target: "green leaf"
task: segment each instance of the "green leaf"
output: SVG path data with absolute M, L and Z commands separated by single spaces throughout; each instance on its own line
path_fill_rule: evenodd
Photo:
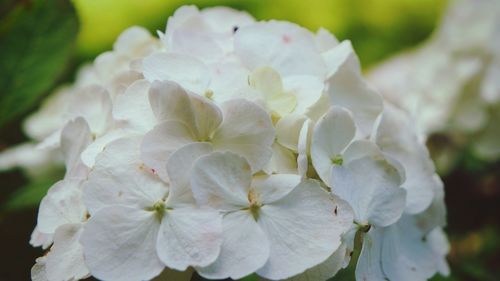
M 6 17 L 0 21 L 0 127 L 8 121 L 32 108 L 41 96 L 48 92 L 63 72 L 71 56 L 78 29 L 78 21 L 70 0 L 34 0 L 30 1 L 16 1 L 16 5 L 12 8 Z
M 242 281 L 258 281 L 258 276 L 255 274 L 251 274 L 253 275 L 250 275 L 239 280 Z
M 44 197 L 48 190 L 57 180 L 56 176 L 52 176 L 36 179 L 30 183 L 16 190 L 7 200 L 5 204 L 1 208 L 3 212 L 6 212 L 35 207 L 39 204 L 42 198 Z

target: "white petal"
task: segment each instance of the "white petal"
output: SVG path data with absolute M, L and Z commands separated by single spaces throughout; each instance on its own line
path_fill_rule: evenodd
M 497 103 L 500 99 L 500 83 L 497 78 L 500 76 L 500 62 L 498 57 L 495 61 L 491 62 L 487 70 L 484 78 L 481 84 L 480 94 L 482 98 L 489 103 L 493 104 Z
M 171 53 L 156 53 L 147 57 L 143 60 L 144 78 L 151 82 L 157 81 L 164 81 L 168 80 L 175 81 L 185 88 L 198 94 L 203 94 L 209 83 L 210 78 L 208 69 L 205 64 L 194 57 L 187 55 Z
M 210 65 L 212 79 L 210 84 L 210 88 L 213 92 L 213 96 L 212 99 L 219 104 L 228 100 L 235 98 L 242 98 L 246 97 L 245 94 L 250 88 L 248 81 L 249 71 L 238 62 L 228 62 L 226 63 L 219 63 Z
M 37 144 L 36 148 L 39 149 L 57 149 L 60 145 L 60 137 L 62 129 L 59 129 L 55 131 L 47 137 L 42 140 L 41 142 Z
M 34 144 L 33 143 L 25 142 L 5 149 L 0 152 L 0 171 L 6 171 L 17 167 L 22 169 L 28 173 L 28 176 L 46 175 L 48 170 L 49 171 L 54 168 L 54 165 L 59 165 L 60 159 L 59 153 L 53 153 L 58 151 L 53 149 L 41 148 Z
M 207 140 L 211 137 L 213 132 L 221 125 L 222 119 L 222 112 L 213 102 L 206 98 L 198 96 L 193 95 L 191 98 L 191 105 L 195 113 L 195 122 L 197 131 L 197 135 L 199 139 L 203 140 Z
M 222 236 L 223 242 L 220 254 L 216 261 L 208 267 L 200 268 L 196 268 L 197 272 L 202 276 L 209 279 L 222 279 L 226 278 L 239 279 L 256 271 L 265 263 L 269 256 L 269 244 L 268 239 L 254 219 L 250 212 L 246 211 L 235 211 L 225 215 L 222 222 L 223 228 Z
M 342 243 L 341 247 L 344 246 L 344 248 L 343 269 L 349 265 L 354 248 L 354 241 L 358 226 L 354 224 L 354 212 L 352 208 L 349 203 L 339 197 L 332 194 L 332 198 L 337 205 L 337 209 L 333 212 L 338 218 L 340 224 L 347 226 L 347 227 L 342 236 Z
M 274 174 L 276 175 L 264 176 L 257 176 L 253 178 L 252 184 L 252 188 L 260 198 L 260 203 L 266 204 L 274 202 L 281 199 L 287 195 L 299 184 L 301 179 L 299 175 L 287 174 Z
M 283 116 L 291 112 L 297 106 L 297 99 L 295 95 L 284 91 L 281 77 L 278 72 L 270 67 L 259 67 L 252 72 L 248 77 L 248 82 L 250 86 L 261 93 L 266 103 L 267 108 L 274 114 L 278 116 Z
M 235 52 L 242 61 L 248 68 L 253 69 L 262 66 L 270 66 L 277 70 L 284 76 L 291 75 L 315 75 L 323 78 L 326 73 L 325 66 L 314 41 L 313 35 L 307 30 L 292 23 L 275 21 L 257 23 L 246 27 L 240 28 L 235 35 L 234 44 Z
M 422 232 L 427 233 L 431 231 L 437 227 L 445 227 L 447 223 L 447 213 L 446 206 L 445 202 L 444 185 L 439 176 L 435 175 L 434 178 L 437 185 L 438 189 L 434 190 L 435 194 L 433 201 L 429 207 L 423 212 L 415 215 L 418 219 L 419 224 L 419 228 Z
M 347 233 L 354 224 L 354 212 L 351 206 L 348 202 L 333 194 L 330 194 L 332 199 L 336 205 L 336 209 L 333 212 L 336 217 L 337 221 L 338 219 L 338 224 L 343 226 L 344 228 L 344 234 Z
M 404 112 L 387 105 L 385 110 L 376 135 L 376 142 L 380 147 L 382 151 L 392 157 L 403 165 L 406 175 L 406 180 L 403 186 L 407 191 L 407 203 L 406 212 L 414 214 L 421 212 L 427 208 L 431 203 L 434 194 L 434 190 L 438 189 L 437 183 L 434 179 L 434 167 L 426 147 L 419 139 L 412 129 L 415 127 L 409 118 Z M 399 133 L 394 134 L 395 130 Z
M 295 76 L 290 76 L 284 79 L 283 82 L 286 93 L 293 95 L 296 99 L 296 105 L 293 109 L 293 113 L 298 114 L 305 114 L 320 98 L 323 92 L 324 87 L 324 83 L 322 79 L 318 77 L 310 75 L 293 75 Z
M 335 74 L 342 65 L 349 62 L 346 61 L 349 59 L 354 60 L 356 55 L 353 49 L 351 42 L 349 40 L 345 40 L 340 43 L 322 54 L 322 55 L 326 63 L 328 70 L 327 78 Z M 357 64 L 357 58 L 356 60 Z
M 61 133 L 61 149 L 65 159 L 66 173 L 65 178 L 85 178 L 88 172 L 88 168 L 82 163 L 80 155 L 85 148 L 92 142 L 92 138 L 88 124 L 83 118 L 79 117 L 73 121 L 70 121 L 63 129 Z
M 140 27 L 136 26 L 132 26 L 123 31 L 119 36 L 116 41 L 113 45 L 113 49 L 118 53 L 130 56 L 135 54 L 140 56 L 140 53 L 136 54 L 138 49 L 140 49 L 141 45 L 151 44 L 153 38 L 147 29 Z
M 356 281 L 363 281 L 367 280 L 374 281 L 386 281 L 388 280 L 387 276 L 383 272 L 381 255 L 383 235 L 382 230 L 373 228 L 363 237 L 363 242 L 361 251 L 356 267 L 355 273 Z
M 80 223 L 85 219 L 86 213 L 85 205 L 83 204 L 81 192 L 79 186 L 81 181 L 77 180 L 63 180 L 54 184 L 49 190 L 46 196 L 42 200 L 40 204 L 38 216 L 38 228 L 43 233 L 51 234 L 55 232 L 58 227 L 64 224 L 71 223 Z
M 328 93 L 332 104 L 344 107 L 351 111 L 358 127 L 360 133 L 364 136 L 371 135 L 375 121 L 382 111 L 383 105 L 381 96 L 373 89 L 372 89 L 362 77 L 359 68 L 359 62 L 353 54 L 336 72 L 328 81 Z
M 128 70 L 118 74 L 113 79 L 108 86 L 108 90 L 110 91 L 113 102 L 116 102 L 116 98 L 124 93 L 128 87 L 138 80 L 143 80 L 142 70 L 133 71 L 135 70 Z M 131 68 L 133 67 L 131 64 Z
M 166 45 L 169 46 L 170 42 L 167 40 L 170 34 L 168 33 L 182 27 L 187 21 L 192 19 L 196 19 L 199 24 L 202 24 L 201 19 L 200 12 L 196 6 L 192 5 L 183 5 L 174 12 L 173 16 L 169 17 L 167 24 L 166 33 L 162 39 L 165 40 Z
M 212 133 L 220 124 L 222 120 L 222 114 L 220 110 L 214 103 L 207 99 L 199 96 L 188 93 L 175 82 L 155 82 L 152 87 L 150 93 L 150 102 L 154 113 L 158 120 L 165 121 L 172 120 L 181 121 L 187 125 L 199 139 L 208 139 Z
M 224 51 L 215 39 L 215 38 L 204 32 L 200 32 L 198 29 L 194 32 L 189 31 L 185 32 L 177 31 L 173 33 L 172 40 L 172 49 L 174 52 L 181 53 L 189 55 L 194 56 L 198 59 L 204 60 L 202 62 L 210 63 L 216 61 L 220 61 L 224 55 Z
M 40 232 L 38 226 L 36 226 L 31 235 L 29 243 L 34 247 L 42 247 L 44 250 L 48 248 L 53 242 L 53 234 L 49 234 Z
M 168 159 L 174 152 L 185 145 L 195 142 L 196 138 L 193 132 L 183 123 L 178 121 L 170 120 L 159 124 L 152 130 L 145 135 L 141 147 L 141 157 L 146 165 L 152 168 L 163 180 L 168 180 L 168 178 L 165 167 Z
M 105 207 L 92 216 L 85 226 L 81 239 L 84 250 L 85 261 L 91 272 L 97 279 L 128 281 L 147 280 L 151 279 L 157 275 L 163 270 L 164 266 L 159 259 L 156 252 L 156 244 L 160 223 L 155 213 L 122 206 Z
M 194 127 L 194 113 L 191 104 L 190 97 L 186 90 L 174 81 L 156 81 L 151 84 L 149 95 L 149 99 L 151 108 L 158 121 L 178 120 L 183 122 L 190 126 Z
M 81 157 L 82 162 L 89 167 L 94 167 L 96 157 L 103 151 L 108 144 L 115 140 L 122 138 L 129 137 L 133 137 L 138 135 L 138 132 L 117 128 L 118 129 L 111 130 L 96 139 L 95 141 L 88 145 L 86 149 L 82 152 Z
M 337 38 L 331 33 L 328 30 L 321 27 L 317 32 L 315 37 L 319 50 L 322 52 L 326 51 L 338 45 L 339 43 Z
M 346 254 L 344 258 L 344 262 L 343 267 L 345 268 L 349 266 L 351 261 L 352 256 L 354 252 L 355 244 L 355 240 L 357 237 L 358 230 L 359 226 L 354 224 L 342 237 L 342 242 L 346 247 Z
M 295 152 L 298 151 L 298 144 L 300 131 L 305 122 L 307 118 L 306 116 L 298 114 L 293 114 L 293 113 L 285 116 L 281 118 L 276 124 L 276 138 L 278 143 L 291 150 Z
M 223 54 L 223 50 L 217 41 L 209 23 L 201 15 L 197 8 L 193 6 L 188 7 L 182 7 L 175 12 L 173 17 L 170 17 L 167 25 L 166 34 L 163 40 L 167 48 L 171 51 L 178 53 L 188 54 L 204 60 L 205 61 L 218 61 Z
M 89 271 L 86 266 L 83 255 L 83 248 L 79 241 L 83 229 L 81 224 L 65 224 L 57 229 L 54 236 L 54 244 L 51 248 L 46 260 L 46 272 L 48 280 L 78 280 L 83 279 L 89 275 Z
M 311 153 L 312 162 L 321 179 L 331 187 L 330 178 L 330 171 L 333 164 L 333 160 L 341 154 L 354 137 L 356 128 L 350 113 L 345 109 L 338 107 L 332 107 L 321 119 L 316 125 L 312 136 Z
M 172 154 L 168 159 L 166 167 L 168 176 L 170 181 L 170 187 L 167 205 L 173 204 L 172 207 L 176 204 L 189 203 L 194 203 L 194 199 L 191 190 L 190 182 L 191 170 L 193 165 L 197 159 L 204 155 L 209 154 L 213 150 L 211 145 L 208 143 L 192 143 L 184 146 Z
M 402 182 L 406 182 L 406 171 L 402 164 L 391 156 L 382 152 L 378 145 L 371 140 L 360 139 L 352 142 L 344 152 L 343 157 L 345 164 L 353 160 L 369 156 L 375 159 L 382 157 L 392 166 L 397 170 L 400 176 Z
M 401 278 L 401 276 L 409 280 L 427 280 L 441 270 L 446 272 L 447 266 L 445 258 L 449 246 L 445 236 L 438 237 L 440 228 L 434 228 L 429 230 L 421 226 L 427 223 L 419 216 L 404 215 L 398 223 L 389 227 L 384 230 L 384 246 L 382 250 L 383 266 L 388 277 L 392 280 L 396 280 Z
M 126 88 L 125 92 L 115 98 L 113 106 L 113 115 L 116 120 L 124 120 L 131 129 L 135 129 L 141 132 L 146 132 L 153 128 L 156 123 L 155 117 L 152 113 L 148 97 L 148 93 L 150 88 L 150 82 L 141 79 L 136 81 Z
M 300 274 L 290 278 L 286 279 L 286 281 L 308 281 L 312 280 L 317 281 L 325 281 L 335 276 L 338 271 L 342 268 L 346 249 L 342 244 L 329 258 L 322 263 L 316 266 L 311 268 Z
M 257 273 L 261 276 L 275 280 L 289 278 L 325 261 L 341 244 L 341 235 L 350 225 L 342 225 L 334 213 L 337 205 L 321 187 L 318 182 L 308 180 L 303 182 L 290 193 L 280 200 L 262 207 L 259 214 L 258 223 L 269 238 L 271 249 L 269 260 Z
M 69 119 L 73 119 L 77 117 L 83 117 L 87 122 L 92 132 L 97 135 L 103 134 L 107 129 L 112 121 L 112 102 L 109 93 L 103 88 L 96 85 L 92 85 L 81 89 L 72 96 L 73 98 L 69 104 L 65 117 Z
M 248 206 L 248 194 L 251 183 L 251 170 L 249 165 L 245 158 L 229 152 L 215 152 L 206 156 L 202 156 L 193 166 L 191 174 L 191 184 L 194 196 L 198 204 L 211 206 L 217 209 L 226 209 L 231 210 L 238 209 L 243 206 Z
M 309 108 L 305 114 L 306 116 L 314 121 L 318 121 L 323 115 L 327 113 L 330 108 L 331 104 L 329 96 L 327 94 L 323 93 L 317 101 L 316 103 L 309 107 Z
M 39 109 L 35 112 L 29 115 L 25 120 L 23 126 L 24 132 L 32 139 L 41 141 L 59 129 L 68 121 L 64 115 L 67 107 L 73 96 L 73 88 L 68 86 L 63 86 L 58 88 L 50 95 L 43 100 Z
M 436 228 L 427 235 L 427 240 L 430 246 L 433 250 L 435 255 L 437 256 L 436 261 L 437 268 L 439 273 L 447 277 L 450 273 L 450 269 L 446 257 L 450 250 L 450 244 L 442 228 Z
M 101 208 L 111 205 L 123 204 L 143 208 L 149 206 L 164 197 L 168 190 L 165 184 L 149 169 L 143 164 L 140 158 L 139 151 L 141 138 L 126 138 L 117 140 L 109 144 L 103 152 L 98 156 L 95 167 L 89 176 L 88 180 L 83 186 L 85 204 L 88 208 L 90 213 L 93 214 Z
M 130 70 L 130 58 L 116 52 L 110 51 L 99 54 L 94 61 L 93 66 L 93 71 L 95 72 L 94 81 L 93 81 L 87 85 L 107 84 L 115 78 L 116 73 L 123 73 Z M 86 83 L 91 82 L 89 81 L 85 81 Z
M 307 174 L 309 164 L 309 160 L 311 141 L 313 129 L 313 122 L 310 120 L 306 120 L 300 131 L 298 145 L 298 150 L 297 163 L 299 175 L 303 176 L 304 178 Z
M 225 7 L 209 7 L 211 8 L 206 8 L 201 11 L 203 18 L 210 26 L 213 30 L 222 33 L 226 33 L 233 34 L 235 26 L 239 28 L 244 26 L 249 25 L 255 22 L 254 18 L 246 12 L 233 9 Z
M 275 173 L 280 174 L 280 173 L 287 174 L 297 174 L 297 168 L 296 157 L 292 151 L 275 142 L 272 146 L 273 153 L 271 159 L 268 163 L 263 169 L 264 173 L 271 174 Z
M 391 280 L 400 280 L 402 277 L 404 280 L 415 281 L 426 280 L 432 276 L 426 276 L 419 264 L 415 261 L 421 259 L 423 254 L 424 261 L 432 266 L 435 266 L 431 251 L 423 245 L 421 236 L 419 241 L 410 241 L 411 245 L 404 245 L 404 239 L 401 235 L 410 235 L 413 233 L 399 233 L 396 226 L 391 226 L 391 227 L 384 229 L 382 255 L 382 266 L 387 277 Z M 411 252 L 405 252 L 405 247 L 409 247 Z
M 253 172 L 260 171 L 271 157 L 271 146 L 274 140 L 275 134 L 271 120 L 268 114 L 259 106 L 252 102 L 241 99 L 236 99 L 225 102 L 222 106 L 223 114 L 223 122 L 213 137 L 213 143 L 215 150 L 225 150 L 233 152 L 245 157 L 250 164 Z
M 162 220 L 157 242 L 157 249 L 159 258 L 170 268 L 182 271 L 186 270 L 188 266 L 207 266 L 216 260 L 219 254 L 222 241 L 221 236 L 222 228 L 221 217 L 218 211 L 206 208 L 185 207 L 183 208 L 176 208 L 167 211 L 164 215 Z
M 353 160 L 340 166 L 335 165 L 332 169 L 332 192 L 348 202 L 354 209 L 357 222 L 361 224 L 371 224 L 383 227 L 392 224 L 398 220 L 404 211 L 406 200 L 406 193 L 404 189 L 400 188 L 401 178 L 397 169 L 392 166 L 379 154 L 377 157 L 369 156 Z
M 342 156 L 343 156 L 343 162 L 348 163 L 354 160 L 369 156 L 374 158 L 381 157 L 381 151 L 379 147 L 372 141 L 368 140 L 360 139 L 362 140 L 356 140 L 351 143 L 344 152 Z
M 36 263 L 31 269 L 31 280 L 34 281 L 48 281 L 46 274 L 46 256 L 43 256 L 36 259 Z
M 248 77 L 248 83 L 254 88 L 262 93 L 269 98 L 282 94 L 283 90 L 283 86 L 280 74 L 277 71 L 270 67 L 259 67 L 252 72 Z
M 404 208 L 406 201 L 406 192 L 403 188 L 399 188 L 395 191 L 391 190 L 384 190 L 380 191 L 380 195 L 376 196 L 371 203 L 367 212 L 371 214 L 367 220 L 371 222 L 375 225 L 383 226 L 388 225 L 396 221 L 399 217 L 401 213 Z

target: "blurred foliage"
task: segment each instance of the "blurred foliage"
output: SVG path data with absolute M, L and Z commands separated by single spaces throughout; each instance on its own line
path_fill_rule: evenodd
M 268 1 L 262 0 L 194 0 L 190 1 L 176 0 L 167 1 L 159 0 L 74 0 L 75 5 L 82 22 L 82 28 L 78 38 L 78 44 L 81 56 L 92 57 L 106 49 L 110 49 L 119 32 L 132 25 L 140 25 L 145 26 L 152 30 L 164 30 L 168 16 L 178 7 L 185 4 L 192 4 L 203 7 L 223 5 L 247 11 L 258 19 L 277 19 L 293 21 L 314 31 L 321 27 L 329 29 L 340 39 L 351 39 L 364 65 L 368 66 L 386 57 L 387 55 L 415 45 L 429 36 L 433 29 L 446 4 L 447 0 L 281 0 Z
M 77 44 L 81 55 L 87 58 L 91 58 L 105 50 L 111 48 L 112 44 L 123 30 L 133 25 L 138 25 L 147 27 L 152 30 L 165 28 L 166 21 L 168 17 L 174 10 L 174 8 L 179 6 L 186 1 L 172 0 L 167 1 L 161 0 L 73 0 L 78 15 L 81 21 L 81 29 L 78 35 Z
M 33 179 L 27 184 L 21 187 L 15 191 L 10 195 L 6 201 L 6 203 L 2 205 L 0 211 L 5 212 L 16 211 L 24 209 L 31 208 L 38 205 L 47 192 L 50 187 L 56 182 L 61 179 L 64 174 L 61 172 L 54 172 L 50 174 L 40 177 Z
M 464 234 L 450 233 L 451 247 L 451 251 L 449 255 L 449 260 L 452 267 L 452 274 L 448 277 L 436 276 L 432 281 L 457 281 L 466 280 L 495 281 L 500 280 L 500 272 L 498 267 L 500 247 L 500 230 L 497 226 L 489 225 L 481 229 Z
M 44 0 L 22 1 L 6 0 L 1 3 L 0 12 L 2 19 L 0 23 L 0 52 L 1 56 L 0 67 L 0 126 L 34 106 L 35 102 L 53 86 L 55 82 L 67 65 L 78 30 L 78 21 L 72 5 L 68 1 L 62 0 Z

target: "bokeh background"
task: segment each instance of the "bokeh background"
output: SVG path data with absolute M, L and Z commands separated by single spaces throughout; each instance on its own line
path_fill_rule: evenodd
M 185 4 L 192 4 L 202 7 L 224 5 L 247 11 L 258 19 L 281 19 L 295 22 L 314 31 L 321 27 L 329 29 L 340 39 L 350 39 L 360 58 L 364 69 L 368 70 L 385 59 L 402 51 L 417 47 L 431 36 L 450 0 L 272 0 L 215 1 L 201 0 L 75 0 L 70 2 L 62 0 L 0 0 L 0 151 L 27 140 L 22 131 L 22 120 L 39 106 L 41 101 L 57 86 L 71 82 L 78 67 L 105 50 L 109 50 L 118 34 L 126 28 L 133 25 L 145 26 L 152 31 L 164 30 L 168 16 L 178 7 Z M 452 246 L 449 258 L 452 272 L 450 277 L 437 276 L 432 280 L 466 281 L 472 280 L 491 281 L 500 281 L 500 163 L 483 163 L 464 152 L 454 170 L 443 176 L 446 189 L 446 201 L 448 208 L 448 224 L 447 231 Z M 3 253 L 0 257 L 0 281 L 30 280 L 30 269 L 35 259 L 43 253 L 41 249 L 33 249 L 28 243 L 31 232 L 36 223 L 37 204 L 52 183 L 59 178 L 63 171 L 53 170 L 31 181 L 20 169 L 0 173 L 0 240 L 3 244 Z M 340 273 L 334 280 L 353 280 L 353 271 L 348 268 Z

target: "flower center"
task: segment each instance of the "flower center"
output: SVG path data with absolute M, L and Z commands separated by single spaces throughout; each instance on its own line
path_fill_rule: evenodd
M 161 221 L 167 209 L 163 200 L 161 200 L 156 202 L 150 207 L 146 209 L 149 211 L 154 212 L 160 221 Z
M 358 224 L 358 230 L 362 232 L 363 233 L 367 233 L 371 228 L 371 224 L 367 223 L 363 224 Z
M 249 208 L 248 209 L 256 221 L 258 220 L 259 216 L 259 212 L 260 208 L 262 205 L 260 202 L 258 193 L 251 189 L 248 194 L 248 200 L 250 204 Z
M 343 159 L 342 155 L 337 155 L 331 159 L 332 163 L 332 164 L 340 166 L 343 164 Z
M 208 89 L 204 92 L 203 96 L 207 98 L 208 99 L 212 100 L 212 98 L 214 94 L 214 92 L 212 90 Z

